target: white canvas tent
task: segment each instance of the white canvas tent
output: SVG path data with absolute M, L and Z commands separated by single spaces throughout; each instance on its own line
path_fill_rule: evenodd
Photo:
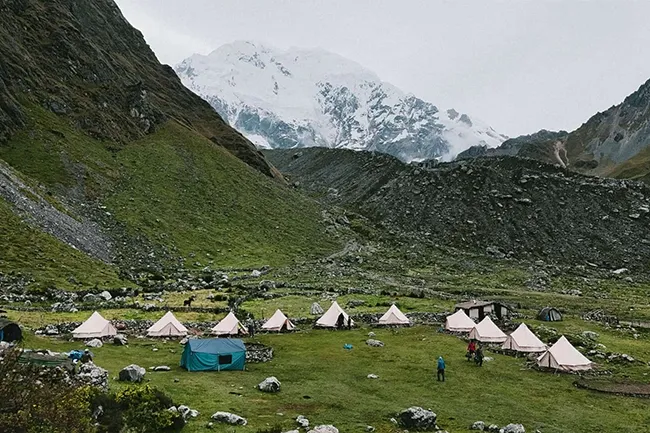
M 334 301 L 328 310 L 320 317 L 316 323 L 316 326 L 322 327 L 335 328 L 340 324 L 343 326 L 347 326 L 349 317 L 336 301 Z M 353 321 L 351 321 L 351 325 L 355 325 Z M 342 316 L 342 324 L 340 321 Z
M 187 335 L 188 331 L 184 325 L 178 321 L 171 311 L 168 311 L 165 315 L 150 327 L 147 331 L 147 335 L 153 337 L 174 337 Z
M 117 332 L 116 328 L 107 320 L 100 315 L 96 310 L 89 318 L 78 327 L 72 331 L 73 337 L 81 339 L 99 338 L 106 337 L 115 336 Z
M 262 325 L 262 329 L 269 331 L 276 331 L 278 332 L 284 330 L 288 331 L 293 330 L 295 326 L 286 316 L 280 309 L 277 309 L 271 318 Z
M 410 325 L 411 323 L 409 319 L 401 312 L 397 306 L 393 304 L 388 310 L 377 322 L 381 325 Z
M 232 311 L 228 313 L 228 315 L 212 328 L 212 334 L 217 335 L 231 335 L 246 334 L 248 333 L 242 324 L 241 324 Z
M 592 369 L 593 363 L 576 349 L 563 335 L 559 340 L 537 359 L 537 366 L 567 371 L 580 371 Z
M 477 325 L 472 319 L 467 316 L 463 310 L 459 310 L 454 313 L 448 316 L 447 317 L 445 323 L 445 329 L 451 332 L 458 332 L 460 333 L 469 332 Z
M 486 343 L 504 343 L 508 336 L 500 330 L 494 323 L 489 316 L 487 316 L 470 331 L 469 338 Z
M 515 350 L 513 351 L 531 353 L 542 352 L 546 351 L 547 347 L 527 326 L 525 323 L 521 323 L 518 328 L 509 335 L 503 345 L 501 349 Z

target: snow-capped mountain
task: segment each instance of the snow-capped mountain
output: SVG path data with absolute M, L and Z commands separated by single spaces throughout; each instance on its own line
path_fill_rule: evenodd
M 192 55 L 174 68 L 185 85 L 210 103 L 230 125 L 239 130 L 260 148 L 287 148 L 317 146 L 363 150 L 374 150 L 391 154 L 407 161 L 441 157 L 449 159 L 472 145 L 498 146 L 507 138 L 479 120 L 451 109 L 442 111 L 432 104 L 402 91 L 389 83 L 384 82 L 374 73 L 352 61 L 325 50 L 292 48 L 284 51 L 251 42 L 240 41 L 222 46 L 208 55 Z

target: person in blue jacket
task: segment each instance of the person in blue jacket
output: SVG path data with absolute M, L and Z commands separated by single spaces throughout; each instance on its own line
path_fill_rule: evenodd
M 445 367 L 446 367 L 444 359 L 440 356 L 437 361 L 437 380 L 440 381 L 445 381 Z

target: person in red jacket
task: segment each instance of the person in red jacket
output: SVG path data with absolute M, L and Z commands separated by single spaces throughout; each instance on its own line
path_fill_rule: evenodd
M 470 340 L 470 341 L 467 348 L 467 352 L 466 356 L 469 362 L 472 358 L 473 358 L 476 351 L 476 344 L 474 340 Z

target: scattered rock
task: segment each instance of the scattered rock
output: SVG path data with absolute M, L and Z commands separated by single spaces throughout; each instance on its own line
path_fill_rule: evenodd
M 375 432 L 375 427 L 368 425 L 365 430 L 366 432 L 371 433 Z
M 367 341 L 366 339 L 366 344 L 372 347 L 383 347 L 384 345 L 384 343 L 378 340 L 372 339 L 368 339 Z
M 124 346 L 128 345 L 128 340 L 125 334 L 117 334 L 113 339 L 114 346 L 115 345 Z
M 108 371 L 100 367 L 95 365 L 91 360 L 90 362 L 82 363 L 79 368 L 79 373 L 77 374 L 77 378 L 84 383 L 93 386 L 106 390 L 108 389 Z
M 165 365 L 160 365 L 162 366 L 154 366 L 152 370 L 157 372 L 160 371 L 170 371 L 171 369 L 170 367 Z
M 339 433 L 338 429 L 332 425 L 319 425 L 313 429 L 308 432 L 309 433 Z
M 208 422 L 206 425 L 206 426 L 208 429 L 212 429 L 214 427 L 214 423 L 212 422 Z
M 584 337 L 594 341 L 598 339 L 599 335 L 598 333 L 591 331 L 583 331 L 581 335 Z
M 316 302 L 315 302 L 311 305 L 310 310 L 310 314 L 313 315 L 320 315 L 324 314 L 324 311 L 322 307 Z
M 296 419 L 297 424 L 302 428 L 306 428 L 305 429 L 309 427 L 309 420 L 305 417 L 303 415 L 299 415 Z
M 138 383 L 142 381 L 146 373 L 145 369 L 135 364 L 132 364 L 122 369 L 119 373 L 119 380 L 122 381 L 133 382 Z
M 59 333 L 59 332 L 58 328 L 54 325 L 50 324 L 45 327 L 45 331 L 44 331 L 46 335 L 58 335 Z
M 232 425 L 241 425 L 243 426 L 247 425 L 247 420 L 239 415 L 233 414 L 228 412 L 218 411 L 211 416 L 212 419 L 219 422 L 226 423 Z
M 90 303 L 94 303 L 98 302 L 98 296 L 94 294 L 90 293 L 89 293 L 84 296 L 83 295 L 82 301 L 85 302 Z
M 495 424 L 490 424 L 487 429 L 488 432 L 494 433 L 498 433 L 500 430 L 499 426 Z
M 96 338 L 91 340 L 90 340 L 85 344 L 87 347 L 98 348 L 103 346 L 103 344 L 101 340 Z
M 371 331 L 371 332 L 368 333 L 368 337 L 370 338 L 374 338 L 376 335 L 375 333 Z
M 503 431 L 505 432 L 503 433 L 525 433 L 525 429 L 523 425 L 521 424 L 517 424 L 511 423 L 504 427 Z
M 258 389 L 261 391 L 271 393 L 276 393 L 280 391 L 281 385 L 280 381 L 276 377 L 272 376 L 273 377 L 267 377 L 265 380 L 258 384 Z
M 112 295 L 107 291 L 102 291 L 98 296 L 104 299 L 102 300 L 109 301 L 112 299 Z
M 475 430 L 484 431 L 485 429 L 485 423 L 482 421 L 477 421 L 473 423 L 471 427 L 471 430 Z
M 253 270 L 251 273 L 251 277 L 256 278 L 260 277 L 262 274 L 262 272 L 258 270 Z
M 378 376 L 375 374 L 368 374 L 367 377 L 369 379 L 378 379 Z
M 437 415 L 432 411 L 424 409 L 421 407 L 411 407 L 404 410 L 398 415 L 399 424 L 407 429 L 430 430 L 434 430 L 437 428 L 436 423 Z

